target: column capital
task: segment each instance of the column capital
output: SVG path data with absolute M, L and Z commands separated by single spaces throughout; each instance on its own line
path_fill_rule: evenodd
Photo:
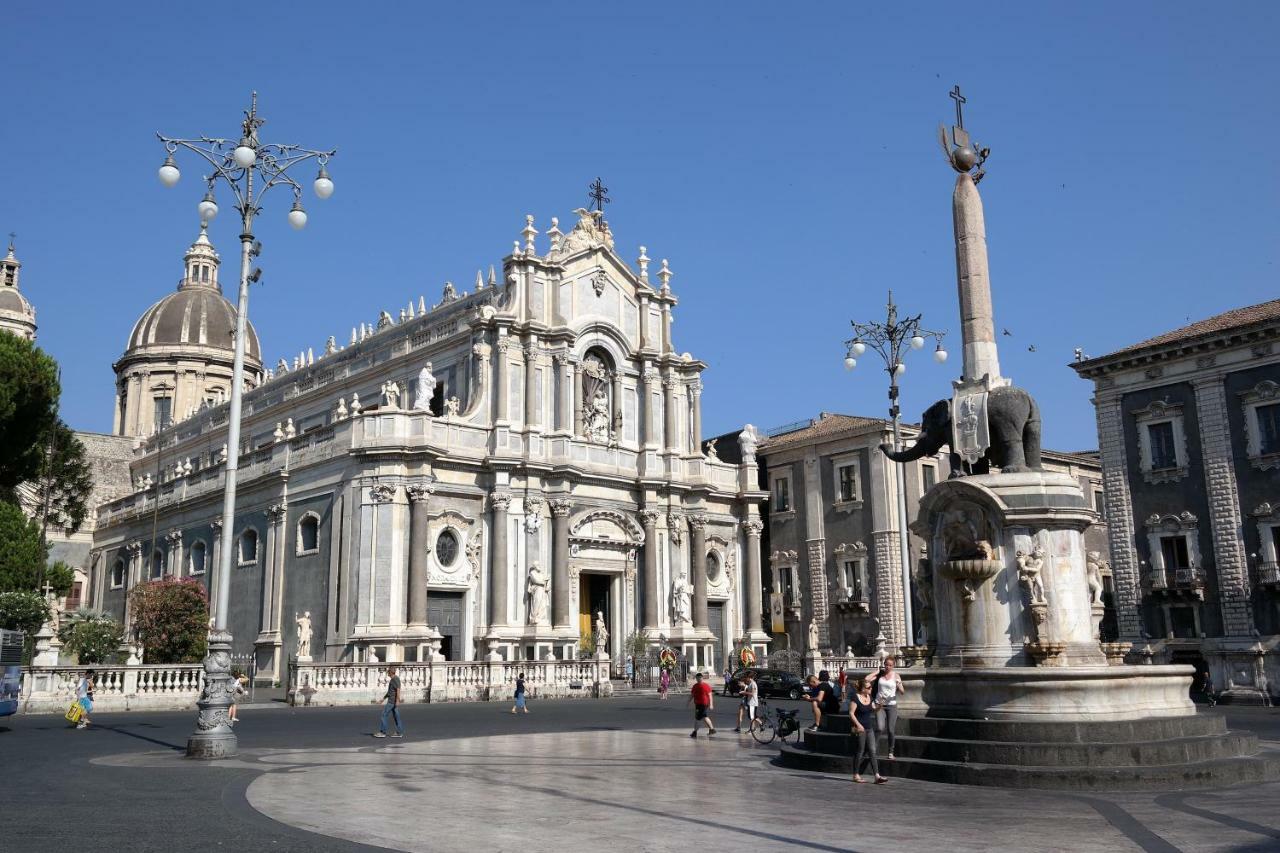
M 278 522 L 283 519 L 287 510 L 287 505 L 283 504 L 272 504 L 266 511 L 267 517 L 273 522 Z
M 375 484 L 370 489 L 370 494 L 371 498 L 374 503 L 388 503 L 394 500 L 398 489 L 396 485 L 390 484 Z
M 673 512 L 668 514 L 667 519 L 667 524 L 670 538 L 673 543 L 678 545 L 682 543 L 685 526 L 683 522 L 685 518 L 679 513 Z
M 553 516 L 557 518 L 562 518 L 566 517 L 571 513 L 572 503 L 569 499 L 554 499 L 549 501 L 549 506 Z
M 763 529 L 763 524 L 759 521 L 753 519 L 742 523 L 742 526 L 748 536 L 759 537 Z
M 503 492 L 498 492 L 490 495 L 489 500 L 490 508 L 496 512 L 507 512 L 509 508 L 512 498 L 511 494 Z
M 405 486 L 406 495 L 411 503 L 425 502 L 435 493 L 435 485 L 431 483 L 416 483 Z
M 686 516 L 686 520 L 692 530 L 696 533 L 701 533 L 705 532 L 705 528 L 707 521 L 706 515 L 698 513 L 699 514 L 691 514 Z
M 183 536 L 183 532 L 178 529 L 174 529 L 165 534 L 165 539 L 171 543 L 177 544 L 182 542 Z
M 655 527 L 660 513 L 655 509 L 644 509 L 639 512 L 642 524 L 646 528 L 651 529 Z
M 211 529 L 216 533 L 221 530 L 223 526 L 223 522 L 221 518 L 217 518 L 210 522 Z

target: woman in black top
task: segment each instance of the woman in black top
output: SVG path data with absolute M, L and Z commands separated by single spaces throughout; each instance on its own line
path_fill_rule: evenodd
M 855 783 L 864 783 L 861 772 L 869 762 L 877 785 L 888 780 L 879 774 L 876 752 L 876 742 L 874 724 L 876 708 L 871 693 L 871 680 L 864 676 L 856 681 L 856 691 L 851 698 L 849 713 L 857 743 L 854 753 L 854 773 L 852 778 Z

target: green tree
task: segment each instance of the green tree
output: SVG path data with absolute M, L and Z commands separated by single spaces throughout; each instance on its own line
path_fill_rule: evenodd
M 0 449 L 0 494 L 12 495 L 19 484 L 36 479 L 42 472 L 48 437 L 58 424 L 57 406 L 60 390 L 56 362 L 32 343 L 16 335 L 0 334 Z
M 35 510 L 42 519 L 47 505 L 49 528 L 61 529 L 69 535 L 78 531 L 90 509 L 88 504 L 93 484 L 92 471 L 85 457 L 85 448 L 72 430 L 59 420 L 41 440 L 43 456 L 39 475 L 28 482 Z
M 34 649 L 34 636 L 51 614 L 49 606 L 45 598 L 36 592 L 30 590 L 0 592 L 0 629 L 23 631 L 24 635 L 23 663 L 29 663 Z
M 56 595 L 65 596 L 70 592 L 74 584 L 74 570 L 64 562 L 59 561 L 45 567 L 43 581 L 48 584 Z M 44 592 L 41 587 L 37 592 Z
M 197 579 L 167 577 L 137 585 L 130 594 L 134 628 L 138 641 L 144 646 L 144 660 L 148 663 L 166 664 L 199 662 L 205 657 L 208 628 L 208 595 Z
M 47 560 L 47 547 L 38 522 L 28 518 L 16 504 L 0 501 L 0 591 L 36 590 L 41 569 Z M 13 336 L 0 333 L 0 338 Z
M 109 662 L 117 651 L 123 639 L 123 627 L 102 612 L 84 608 L 64 617 L 59 636 L 68 652 L 75 653 L 80 664 L 100 664 Z

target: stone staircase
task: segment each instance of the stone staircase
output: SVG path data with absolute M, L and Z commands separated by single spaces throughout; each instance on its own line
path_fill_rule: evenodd
M 1137 790 L 1219 786 L 1280 779 L 1280 752 L 1262 749 L 1253 733 L 1227 731 L 1224 718 L 1210 713 L 1191 716 L 1132 721 L 1066 722 L 1022 722 L 932 718 L 899 718 L 894 761 L 886 761 L 883 740 L 878 751 L 882 775 L 956 784 L 1071 790 Z M 783 746 L 779 762 L 789 768 L 851 774 L 856 740 L 850 736 L 851 721 L 844 715 L 825 718 L 821 731 L 805 731 L 803 746 Z

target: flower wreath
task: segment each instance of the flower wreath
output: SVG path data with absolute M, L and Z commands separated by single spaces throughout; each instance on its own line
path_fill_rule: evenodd
M 677 653 L 671 647 L 663 647 L 659 653 L 659 663 L 661 668 L 671 670 L 676 667 L 678 660 Z
M 748 647 L 744 647 L 739 650 L 738 655 L 739 662 L 742 667 L 750 667 L 756 665 L 757 658 L 753 650 Z

